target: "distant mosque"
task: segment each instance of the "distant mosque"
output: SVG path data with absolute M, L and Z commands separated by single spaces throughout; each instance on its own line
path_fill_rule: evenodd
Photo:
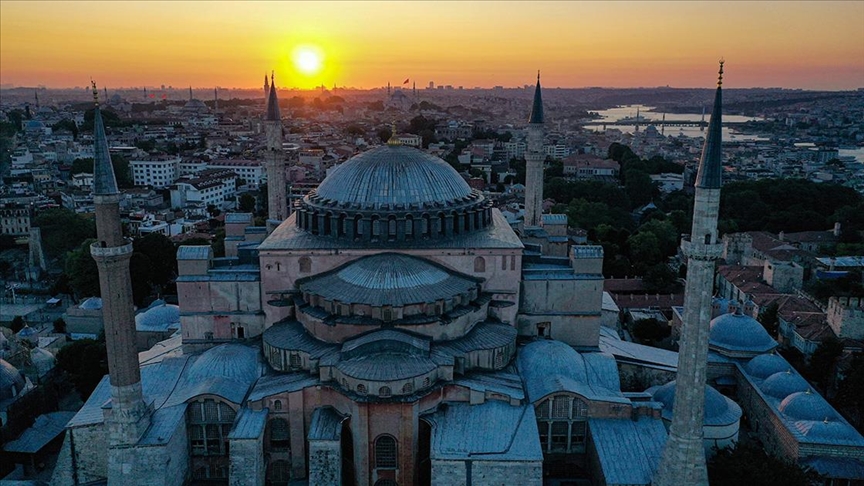
M 556 235 L 566 228 L 566 216 L 542 214 L 544 114 L 539 74 L 528 124 L 525 219 L 521 239 L 494 205 L 443 160 L 392 140 L 345 161 L 291 209 L 287 205 L 281 115 L 273 78 L 265 91 L 265 162 L 270 183 L 267 227 L 252 227 L 252 214 L 226 214 L 226 258 L 215 258 L 209 246 L 181 246 L 177 253 L 180 334 L 140 354 L 135 352 L 135 321 L 128 267 L 132 244 L 120 232 L 119 197 L 97 101 L 96 109 L 94 191 L 98 237 L 91 250 L 99 268 L 110 371 L 69 424 L 52 484 L 166 485 L 197 484 L 266 485 L 530 485 L 577 483 L 601 485 L 707 484 L 705 452 L 735 442 L 743 414 L 771 453 L 808 465 L 833 479 L 864 480 L 864 439 L 778 355 L 772 353 L 776 344 L 753 318 L 725 314 L 709 322 L 714 264 L 719 257 L 716 226 L 721 177 L 721 89 L 719 84 L 699 170 L 692 237 L 681 242 L 689 263 L 682 355 L 620 340 L 614 330 L 603 327 L 603 249 L 599 246 L 570 246 Z M 620 377 L 627 372 L 649 376 L 657 385 L 647 390 L 622 391 Z

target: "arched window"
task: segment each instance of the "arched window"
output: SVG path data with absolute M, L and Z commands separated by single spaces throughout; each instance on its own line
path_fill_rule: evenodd
M 270 449 L 274 451 L 284 451 L 290 449 L 290 429 L 287 420 L 280 418 L 276 418 L 269 421 L 270 431 Z
M 192 455 L 201 456 L 209 456 L 228 455 L 228 436 L 237 413 L 227 404 L 211 399 L 192 402 L 187 406 L 187 432 Z
M 405 227 L 405 234 L 406 238 L 413 238 L 414 234 L 414 226 L 415 222 L 413 216 L 409 214 L 406 216 Z
M 287 460 L 276 460 L 269 464 L 268 484 L 278 486 L 287 485 L 290 480 L 290 466 Z
M 493 366 L 495 369 L 499 369 L 503 367 L 505 363 L 504 358 L 505 360 L 505 352 L 501 349 L 495 350 L 494 362 Z
M 413 393 L 414 389 L 413 383 L 409 382 L 403 386 L 402 390 L 403 394 L 409 394 Z
M 396 217 L 392 215 L 388 217 L 388 239 L 392 240 L 396 238 L 397 228 L 397 224 Z
M 568 395 L 557 395 L 546 399 L 536 406 L 535 411 L 542 450 L 547 453 L 585 453 L 585 445 L 588 404 L 580 398 Z
M 275 411 L 281 411 L 282 409 L 282 404 L 281 400 L 275 400 L 273 405 Z
M 296 369 L 301 367 L 302 363 L 301 359 L 298 353 L 290 353 L 289 356 L 289 366 Z
M 481 273 L 485 272 L 485 259 L 481 256 L 479 256 L 474 259 L 474 272 L 477 273 Z
M 357 387 L 357 393 L 365 395 L 367 392 L 367 387 L 363 384 L 358 384 Z
M 390 397 L 391 395 L 391 390 L 390 388 L 386 386 L 382 386 L 379 390 L 379 396 L 382 397 Z
M 298 260 L 299 270 L 300 273 L 310 273 L 312 264 L 310 257 L 302 257 Z
M 427 377 L 424 377 L 422 386 L 425 388 L 430 386 L 430 379 L 427 375 Z
M 394 437 L 387 435 L 381 435 L 375 440 L 374 451 L 375 455 L 374 462 L 376 468 L 396 469 L 398 465 L 397 461 L 398 449 L 397 441 Z

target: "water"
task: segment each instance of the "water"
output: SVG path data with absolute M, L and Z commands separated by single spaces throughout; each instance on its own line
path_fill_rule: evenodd
M 625 105 L 609 109 L 597 111 L 601 118 L 592 120 L 593 123 L 614 122 L 627 117 L 635 118 L 638 107 L 640 118 L 646 118 L 651 120 L 640 122 L 640 130 L 644 130 L 649 124 L 654 124 L 659 131 L 663 116 L 662 112 L 653 111 L 653 107 L 642 105 Z M 666 127 L 664 135 L 671 136 L 682 135 L 695 138 L 704 138 L 705 132 L 698 127 Z M 768 141 L 768 138 L 755 135 L 743 134 L 723 126 L 723 140 L 728 141 Z M 666 121 L 685 121 L 697 123 L 702 120 L 702 114 L 666 113 Z M 730 122 L 738 122 L 755 121 L 759 118 L 736 115 L 724 115 L 722 120 Z M 635 129 L 634 125 L 626 126 L 609 126 L 625 133 L 633 133 Z M 710 118 L 710 111 L 705 113 L 706 123 Z M 710 106 L 705 109 L 710 110 Z

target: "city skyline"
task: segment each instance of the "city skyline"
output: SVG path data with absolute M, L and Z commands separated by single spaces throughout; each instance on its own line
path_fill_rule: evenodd
M 837 90 L 864 88 L 864 2 L 768 2 L 740 3 L 626 2 L 448 3 L 289 3 L 251 2 L 242 4 L 186 2 L 181 3 L 27 2 L 0 2 L 0 85 L 61 87 L 84 86 L 91 77 L 108 86 L 225 86 L 245 88 L 260 86 L 263 74 L 275 69 L 277 86 L 309 89 L 317 85 L 369 88 L 402 84 L 406 78 L 425 88 L 429 82 L 469 87 L 520 86 L 531 82 L 530 72 L 540 68 L 547 87 L 701 87 L 712 84 L 711 66 L 722 56 L 736 72 L 727 82 L 728 88 L 765 87 Z

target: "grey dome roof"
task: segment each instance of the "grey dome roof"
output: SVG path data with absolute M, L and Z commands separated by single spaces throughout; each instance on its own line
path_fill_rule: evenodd
M 98 310 L 102 308 L 102 299 L 99 297 L 90 297 L 80 304 L 79 307 L 80 309 L 89 310 Z
M 207 350 L 192 364 L 187 374 L 189 381 L 202 380 L 209 378 L 225 378 L 237 380 L 243 382 L 257 378 L 260 374 L 258 355 L 257 350 L 240 344 L 226 343 Z
M 806 420 L 821 421 L 826 419 L 830 420 L 838 418 L 836 413 L 826 400 L 819 395 L 808 391 L 794 393 L 785 398 L 778 407 L 779 411 L 791 418 L 801 420 Z
M 778 343 L 771 337 L 760 323 L 751 317 L 738 313 L 733 314 L 724 314 L 713 319 L 710 324 L 709 345 L 719 351 L 757 353 L 765 353 L 777 347 Z
M 19 370 L 5 360 L 0 359 L 0 401 L 15 397 L 23 390 L 26 384 L 26 380 Z
M 378 209 L 387 205 L 391 208 L 401 204 L 407 209 L 409 205 L 421 205 L 432 206 L 456 202 L 472 195 L 472 190 L 460 175 L 451 166 L 441 159 L 411 147 L 387 145 L 375 148 L 355 156 L 336 168 L 318 187 L 317 194 L 320 198 L 348 207 L 360 209 Z
M 426 260 L 408 255 L 393 253 L 383 253 L 358 259 L 329 272 L 298 282 L 302 291 L 311 293 L 347 304 L 366 304 L 374 306 L 391 305 L 396 307 L 411 304 L 429 303 L 463 294 L 477 288 L 478 280 L 457 274 Z
M 732 400 L 724 396 L 712 387 L 705 385 L 705 394 L 704 425 L 713 426 L 720 426 L 732 424 L 740 420 L 742 413 L 740 406 Z M 674 410 L 675 389 L 677 384 L 675 380 L 664 385 L 654 388 L 648 389 L 652 394 L 654 400 L 661 403 L 663 407 L 662 415 L 664 419 L 671 420 Z
M 850 426 L 837 420 L 827 419 L 829 420 L 804 420 L 796 421 L 793 425 L 797 431 L 812 441 L 827 442 L 825 443 L 836 444 L 839 442 L 860 442 L 860 435 Z
M 179 328 L 180 320 L 180 315 L 179 306 L 175 305 L 171 305 L 162 300 L 156 300 L 145 310 L 135 316 L 136 330 L 141 331 L 161 331 Z
M 806 380 L 796 373 L 788 371 L 779 372 L 772 375 L 763 382 L 761 387 L 762 391 L 768 395 L 781 400 L 794 393 L 807 391 L 810 387 Z
M 761 379 L 765 379 L 774 374 L 780 372 L 784 372 L 790 369 L 790 365 L 780 356 L 775 354 L 761 354 L 751 359 L 744 367 L 746 372 L 752 376 Z

